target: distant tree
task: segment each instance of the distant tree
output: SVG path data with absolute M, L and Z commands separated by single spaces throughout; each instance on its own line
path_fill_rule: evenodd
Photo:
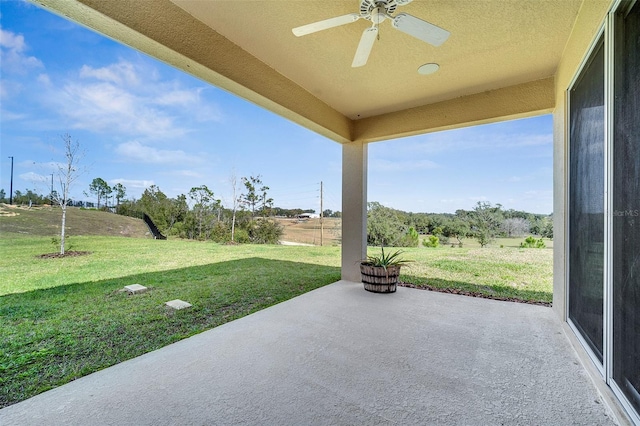
M 64 146 L 66 162 L 58 165 L 57 175 L 59 187 L 59 191 L 54 191 L 51 195 L 52 200 L 60 206 L 62 212 L 61 219 L 60 250 L 61 255 L 65 255 L 65 238 L 66 216 L 67 207 L 70 201 L 69 195 L 71 187 L 82 173 L 81 169 L 79 169 L 79 164 L 84 155 L 80 150 L 80 145 L 78 141 L 73 141 L 69 133 L 61 136 Z
M 462 240 L 470 235 L 470 230 L 469 224 L 467 220 L 460 218 L 456 216 L 445 223 L 442 228 L 442 235 L 448 238 L 456 238 L 460 247 L 463 243 Z
M 408 221 L 406 225 L 414 227 L 418 233 L 426 234 L 430 232 L 430 226 L 431 222 L 429 217 L 430 216 L 424 213 L 408 213 Z
M 149 216 L 161 232 L 166 232 L 169 228 L 168 212 L 170 204 L 170 201 L 166 195 L 161 191 L 159 187 L 155 185 L 152 185 L 148 188 L 146 188 L 137 204 L 141 210 Z
M 45 201 L 45 197 L 42 195 L 37 193 L 35 190 L 27 189 L 26 192 L 16 190 L 14 193 L 15 194 L 13 200 L 15 204 L 24 205 L 39 204 L 43 204 Z
M 369 202 L 367 205 L 368 209 L 367 228 L 367 241 L 369 245 L 382 246 L 397 246 L 401 245 L 401 241 L 407 232 L 408 228 L 399 217 L 396 210 L 384 206 L 378 202 Z
M 543 223 L 541 231 L 539 235 L 540 235 L 545 238 L 553 239 L 553 220 L 552 216 L 548 216 L 543 219 Z
M 14 192 L 13 199 L 13 203 L 16 204 L 20 204 L 20 201 L 18 200 L 21 200 L 23 196 L 22 192 L 19 190 L 15 190 Z
M 266 216 L 273 204 L 273 199 L 267 197 L 267 192 L 270 188 L 262 183 L 261 175 L 251 176 L 249 178 L 243 177 L 241 179 L 247 192 L 240 195 L 240 202 L 251 212 L 253 218 L 256 216 L 256 211 L 262 210 L 263 216 Z
M 186 196 L 184 194 L 180 194 L 177 198 L 173 199 L 168 199 L 168 209 L 165 210 L 165 216 L 167 220 L 167 227 L 166 232 L 171 233 L 175 225 L 182 223 L 185 219 L 189 212 L 189 207 L 186 200 Z
M 488 202 L 478 202 L 470 216 L 471 231 L 478 242 L 480 243 L 481 247 L 484 247 L 495 239 L 496 236 L 499 231 L 503 218 L 500 203 L 493 206 Z
M 255 213 L 258 202 L 258 196 L 256 190 L 256 186 L 259 181 L 261 184 L 260 176 L 256 177 L 251 176 L 250 178 L 242 177 L 241 180 L 245 187 L 246 193 L 240 194 L 241 205 L 246 208 L 251 212 L 252 217 L 255 217 Z
M 0 202 L 5 203 L 9 200 L 6 199 L 6 194 L 4 189 L 0 189 Z
M 101 178 L 94 178 L 89 187 L 89 192 L 97 197 L 97 208 L 100 209 L 100 203 L 101 199 L 105 199 L 112 191 L 111 187 Z
M 509 237 L 520 237 L 525 235 L 530 230 L 530 225 L 529 221 L 521 217 L 512 217 L 504 220 L 501 225 L 501 230 Z
M 208 239 L 210 227 L 214 225 L 211 216 L 215 213 L 213 212 L 221 207 L 221 200 L 215 199 L 214 194 L 206 185 L 200 185 L 202 186 L 190 188 L 189 197 L 194 203 L 192 210 L 195 217 L 198 231 L 198 239 Z
M 115 193 L 115 196 L 117 203 L 116 207 L 119 207 L 121 200 L 125 199 L 126 193 L 126 187 L 121 184 L 122 183 L 117 183 L 111 188 L 113 193 Z

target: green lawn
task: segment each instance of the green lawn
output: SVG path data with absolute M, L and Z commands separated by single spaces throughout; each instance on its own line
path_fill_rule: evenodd
M 37 255 L 56 251 L 49 238 L 3 233 L 0 243 L 0 269 L 4 278 L 0 281 L 0 360 L 0 407 L 9 405 L 98 370 L 123 361 L 333 282 L 340 278 L 340 249 L 336 247 L 311 247 L 242 245 L 230 246 L 190 241 L 115 237 L 71 237 L 72 250 L 89 251 L 89 256 L 43 259 Z M 419 285 L 467 290 L 494 296 L 551 301 L 551 250 L 500 248 L 427 248 L 406 249 L 406 257 L 415 260 L 403 273 L 401 280 Z M 163 304 L 173 299 L 181 299 L 193 304 L 192 308 L 174 312 Z M 120 290 L 128 284 L 142 284 L 150 289 L 146 294 L 130 295 Z
M 458 292 L 465 292 L 499 299 L 518 300 L 548 304 L 552 303 L 553 281 L 553 249 L 524 249 L 494 246 L 486 248 L 454 248 L 448 247 L 407 249 L 405 257 L 417 260 L 404 267 L 400 279 L 417 287 L 430 288 Z

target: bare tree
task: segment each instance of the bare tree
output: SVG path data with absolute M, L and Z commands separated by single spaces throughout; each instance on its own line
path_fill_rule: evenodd
M 80 161 L 83 157 L 84 153 L 80 152 L 80 145 L 78 141 L 72 141 L 70 134 L 65 134 L 61 136 L 64 144 L 66 163 L 59 163 L 58 168 L 57 175 L 60 191 L 53 191 L 52 197 L 52 201 L 58 204 L 61 208 L 62 213 L 61 220 L 60 249 L 60 255 L 65 255 L 65 237 L 66 215 L 67 206 L 69 202 L 69 195 L 71 186 L 82 173 L 78 166 Z
M 529 232 L 530 226 L 529 221 L 523 218 L 507 218 L 501 225 L 501 229 L 506 233 L 508 237 L 520 237 L 524 235 Z
M 236 214 L 240 200 L 238 193 L 239 189 L 237 179 L 237 177 L 234 170 L 232 172 L 229 179 L 229 183 L 231 184 L 232 190 L 232 222 L 231 237 L 231 241 L 234 242 L 235 234 L 235 230 Z

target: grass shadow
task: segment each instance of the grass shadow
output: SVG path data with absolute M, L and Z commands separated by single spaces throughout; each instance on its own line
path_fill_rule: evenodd
M 339 280 L 341 268 L 328 266 L 254 257 L 172 270 L 137 274 L 119 278 L 73 284 L 0 296 L 0 339 L 4 342 L 0 349 L 0 407 L 7 406 L 96 371 L 156 349 Z M 176 311 L 163 304 L 174 299 L 181 299 L 192 304 L 192 308 Z M 147 292 L 135 296 L 121 290 L 129 284 L 141 284 L 148 288 Z

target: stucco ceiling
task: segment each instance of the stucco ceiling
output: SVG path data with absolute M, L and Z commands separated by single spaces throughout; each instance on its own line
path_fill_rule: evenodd
M 362 32 L 372 24 L 365 20 L 297 38 L 290 30 L 294 27 L 321 20 L 358 11 L 359 0 L 325 1 L 225 1 L 171 0 L 177 5 L 292 81 L 352 120 L 387 113 L 552 76 L 559 60 L 581 2 L 577 0 L 520 0 L 486 1 L 417 0 L 397 9 L 435 24 L 451 32 L 450 38 L 440 47 L 432 46 L 394 29 L 388 20 L 380 24 L 380 38 L 375 44 L 368 62 L 364 67 L 352 68 L 351 63 Z M 437 62 L 441 70 L 426 77 L 416 71 L 421 64 Z
M 301 37 L 295 37 L 290 29 L 309 23 L 358 11 L 359 0 L 211 0 L 147 0 L 107 2 L 99 0 L 35 0 L 45 6 L 260 105 L 342 143 L 358 140 L 366 142 L 550 111 L 554 105 L 553 77 L 583 0 L 416 0 L 398 9 L 446 29 L 452 34 L 442 46 L 434 47 L 392 28 L 390 21 L 384 21 L 368 62 L 364 67 L 352 68 L 351 63 L 361 35 L 371 22 L 363 20 Z M 417 72 L 419 65 L 436 62 L 441 66 L 435 74 L 424 76 Z

